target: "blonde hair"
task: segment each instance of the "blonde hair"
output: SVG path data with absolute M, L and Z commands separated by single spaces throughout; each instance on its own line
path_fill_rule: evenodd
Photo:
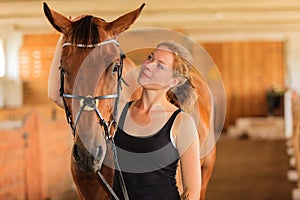
M 197 94 L 192 83 L 191 77 L 192 61 L 193 59 L 191 53 L 183 46 L 179 44 L 172 41 L 165 41 L 158 44 L 156 48 L 165 47 L 172 52 L 174 57 L 173 62 L 174 75 L 181 78 L 181 82 L 176 86 L 172 88 L 167 91 L 167 99 L 176 106 L 182 109 L 187 112 L 191 112 L 197 99 Z

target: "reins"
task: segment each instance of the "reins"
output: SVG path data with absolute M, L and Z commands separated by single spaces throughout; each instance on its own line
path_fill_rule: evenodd
M 121 89 L 121 83 L 123 82 L 126 84 L 122 78 L 123 60 L 126 56 L 120 50 L 120 62 L 118 70 L 117 87 L 117 93 L 113 94 L 103 95 L 94 97 L 89 95 L 88 96 L 84 96 L 73 94 L 69 94 L 65 93 L 64 88 L 64 81 L 66 72 L 63 68 L 61 62 L 60 73 L 60 81 L 61 85 L 59 91 L 63 101 L 67 121 L 71 128 L 73 137 L 75 137 L 76 133 L 76 127 L 81 115 L 82 111 L 95 111 L 95 112 L 99 119 L 99 124 L 104 130 L 105 138 L 106 142 L 111 141 L 114 158 L 114 162 L 116 169 L 120 172 L 118 177 L 120 181 L 122 190 L 125 200 L 129 200 L 129 199 L 125 184 L 118 162 L 116 148 L 113 137 L 115 133 L 116 129 L 117 123 L 116 119 L 118 112 L 118 106 Z M 107 122 L 103 117 L 97 106 L 99 101 L 104 99 L 115 99 L 115 103 L 111 121 Z M 81 44 L 63 43 L 62 48 L 69 46 L 74 46 L 80 48 L 93 48 L 102 46 L 108 44 L 114 44 L 119 48 L 119 43 L 114 39 L 109 39 L 99 43 L 87 45 Z M 72 115 L 68 107 L 66 102 L 66 98 L 76 99 L 80 99 L 80 108 L 77 114 L 76 113 L 75 121 L 73 121 Z M 105 178 L 101 173 L 99 168 L 96 172 L 104 184 L 111 194 L 116 200 L 120 199 L 116 194 L 108 183 Z M 111 128 L 114 127 L 114 133 L 111 135 Z

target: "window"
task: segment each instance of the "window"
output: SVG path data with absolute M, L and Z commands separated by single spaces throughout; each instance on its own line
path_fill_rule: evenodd
M 4 43 L 3 39 L 0 38 L 0 77 L 6 76 L 5 75 L 6 70 L 5 67 L 5 56 L 4 47 Z

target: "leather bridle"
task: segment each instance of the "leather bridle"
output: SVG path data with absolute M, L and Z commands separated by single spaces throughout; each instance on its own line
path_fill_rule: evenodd
M 119 172 L 119 177 L 121 184 L 122 191 L 125 199 L 129 200 L 128 194 L 126 188 L 118 162 L 116 150 L 113 137 L 115 133 L 117 125 L 117 121 L 116 120 L 118 112 L 118 106 L 122 82 L 127 83 L 122 79 L 123 61 L 124 57 L 125 59 L 125 55 L 120 49 L 120 61 L 117 72 L 117 92 L 113 94 L 103 95 L 94 97 L 89 95 L 88 96 L 84 96 L 73 94 L 69 94 L 65 93 L 64 88 L 64 82 L 66 71 L 64 70 L 61 61 L 60 72 L 60 89 L 59 91 L 63 101 L 64 107 L 65 112 L 67 120 L 72 130 L 73 138 L 76 134 L 76 127 L 81 114 L 84 110 L 89 111 L 95 111 L 95 112 L 99 119 L 99 125 L 103 128 L 105 137 L 106 143 L 111 142 L 114 156 L 114 163 L 116 167 Z M 111 121 L 109 122 L 104 119 L 102 115 L 97 106 L 99 101 L 104 99 L 115 99 L 115 103 Z M 74 46 L 78 48 L 92 48 L 99 47 L 103 46 L 107 44 L 115 44 L 119 49 L 119 43 L 114 39 L 109 39 L 99 43 L 87 45 L 81 44 L 63 43 L 62 48 L 69 46 Z M 66 102 L 66 98 L 76 99 L 80 99 L 80 108 L 76 116 L 75 121 L 73 121 L 72 115 L 68 107 Z M 119 199 L 100 171 L 100 169 L 96 171 L 96 172 L 113 197 L 117 200 Z M 113 126 L 114 133 L 111 132 Z
M 112 126 L 116 126 L 117 106 L 119 102 L 119 98 L 121 87 L 122 76 L 123 62 L 125 55 L 120 50 L 120 62 L 117 73 L 118 78 L 117 79 L 118 83 L 117 88 L 117 93 L 113 94 L 98 96 L 94 97 L 89 95 L 88 96 L 84 96 L 73 94 L 66 94 L 64 91 L 64 77 L 66 72 L 61 65 L 60 70 L 60 80 L 61 84 L 60 89 L 60 95 L 62 98 L 67 119 L 67 120 L 71 127 L 73 136 L 75 137 L 76 127 L 81 114 L 84 110 L 89 111 L 94 110 L 99 118 L 99 124 L 103 127 L 105 134 L 105 139 L 110 139 L 111 136 L 110 131 Z M 108 123 L 103 117 L 97 106 L 99 100 L 108 99 L 112 99 L 115 98 L 115 104 L 112 118 L 111 122 Z M 80 108 L 76 116 L 75 121 L 73 121 L 71 113 L 66 103 L 66 98 L 76 99 L 80 99 Z M 89 45 L 77 44 L 76 47 L 81 48 L 93 48 L 102 46 L 108 44 L 113 43 L 119 47 L 119 43 L 114 39 L 110 39 L 103 42 L 95 44 Z M 67 46 L 73 46 L 73 43 L 64 43 L 62 47 L 63 48 Z

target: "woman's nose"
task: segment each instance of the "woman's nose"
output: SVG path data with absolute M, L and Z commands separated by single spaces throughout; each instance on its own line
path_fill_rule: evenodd
M 156 67 L 156 63 L 155 62 L 152 62 L 144 64 L 145 69 L 149 70 L 150 72 L 152 70 L 155 65 Z

